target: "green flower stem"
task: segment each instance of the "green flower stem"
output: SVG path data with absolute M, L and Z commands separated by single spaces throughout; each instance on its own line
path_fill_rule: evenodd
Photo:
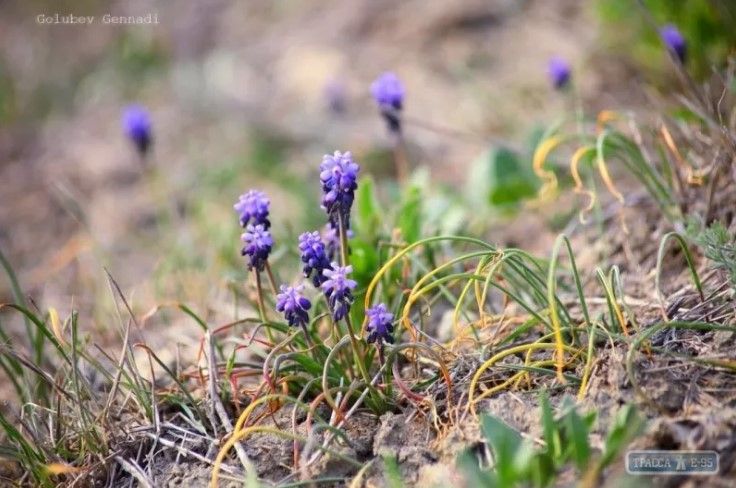
M 407 183 L 409 175 L 409 165 L 404 142 L 404 138 L 400 132 L 394 135 L 393 148 L 393 155 L 397 178 L 400 185 L 404 185 Z
M 277 287 L 275 278 L 271 267 L 269 262 L 267 261 L 266 260 L 265 267 L 271 288 L 274 295 L 275 297 L 278 293 L 278 287 Z
M 255 276 L 255 280 L 257 293 L 257 301 L 260 318 L 263 324 L 268 322 L 265 309 L 263 289 L 261 281 L 260 273 L 254 266 L 253 271 Z M 273 335 L 270 327 L 266 327 L 266 332 L 269 340 L 272 344 L 275 343 Z
M 345 316 L 345 321 L 347 325 L 348 333 L 356 362 L 364 381 L 372 389 L 370 376 L 369 376 L 364 362 L 364 358 L 359 347 L 358 343 L 355 338 L 354 330 L 349 311 Z M 341 265 L 346 266 L 349 264 L 348 255 L 347 231 L 343 217 L 339 214 L 338 219 L 338 228 L 340 240 L 340 247 Z

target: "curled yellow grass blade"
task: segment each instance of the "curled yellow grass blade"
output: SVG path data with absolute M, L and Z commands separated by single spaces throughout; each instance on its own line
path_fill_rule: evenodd
M 686 178 L 689 185 L 700 186 L 704 183 L 704 178 L 702 173 L 698 171 L 683 157 L 674 141 L 673 137 L 665 124 L 662 124 L 660 130 L 665 145 L 673 156 L 679 167 L 684 169 L 686 173 Z
M 609 133 L 610 132 L 605 131 L 599 135 L 597 143 L 597 155 L 596 160 L 599 172 L 604 183 L 611 194 L 623 205 L 625 200 L 624 197 L 614 184 L 608 170 L 607 164 L 604 157 L 604 146 L 605 140 Z
M 576 150 L 571 159 L 570 168 L 575 185 L 574 192 L 588 197 L 588 203 L 584 209 L 580 211 L 579 218 L 581 223 L 586 223 L 586 216 L 593 209 L 596 200 L 596 196 L 594 192 L 586 189 L 580 176 L 578 167 L 582 158 L 595 151 L 594 146 L 584 146 Z
M 559 146 L 563 141 L 562 136 L 552 136 L 540 142 L 535 151 L 533 157 L 533 169 L 535 174 L 544 182 L 539 192 L 539 196 L 543 199 L 552 195 L 557 186 L 557 178 L 553 171 L 543 169 L 544 164 L 552 150 Z

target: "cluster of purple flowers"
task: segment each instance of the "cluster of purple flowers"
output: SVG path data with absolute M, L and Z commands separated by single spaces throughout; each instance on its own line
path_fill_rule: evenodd
M 321 287 L 326 297 L 335 321 L 339 321 L 346 316 L 352 304 L 353 300 L 352 290 L 357 286 L 357 282 L 347 277 L 352 271 L 352 266 L 341 266 L 336 263 L 332 263 L 330 268 L 323 271 L 325 279 L 321 285 Z
M 252 189 L 240 196 L 238 201 L 233 206 L 239 217 L 240 225 L 245 228 L 245 232 L 241 235 L 241 239 L 245 244 L 240 254 L 248 257 L 248 269 L 260 271 L 264 269 L 273 246 L 273 240 L 269 230 L 270 225 L 269 216 L 270 201 L 264 192 Z
M 571 68 L 568 62 L 564 59 L 558 56 L 555 56 L 550 59 L 548 63 L 548 74 L 550 82 L 555 89 L 563 89 L 569 84 L 571 76 Z
M 263 271 L 264 268 L 273 246 L 273 240 L 269 231 L 261 224 L 254 225 L 249 223 L 246 227 L 246 231 L 242 234 L 241 239 L 245 244 L 240 253 L 244 256 L 248 256 L 248 268 L 252 270 Z
M 343 266 L 331 260 L 339 253 L 341 231 L 348 233 L 349 217 L 354 198 L 360 168 L 349 152 L 343 153 L 337 151 L 332 155 L 326 155 L 320 166 L 320 178 L 323 193 L 322 205 L 328 216 L 328 224 L 323 238 L 318 231 L 304 232 L 299 236 L 298 245 L 305 278 L 310 279 L 313 285 L 324 293 L 330 310 L 335 321 L 347 318 L 354 299 L 353 292 L 358 283 L 349 277 L 353 268 L 347 264 Z M 239 197 L 234 207 L 239 216 L 240 224 L 246 228 L 241 238 L 245 244 L 241 253 L 249 258 L 248 268 L 263 271 L 273 246 L 273 240 L 269 231 L 269 219 L 270 201 L 262 191 L 250 190 Z M 282 313 L 290 326 L 306 327 L 309 322 L 310 300 L 303 295 L 304 285 L 298 284 L 293 286 L 281 285 L 276 302 L 276 310 Z M 393 315 L 389 313 L 385 305 L 379 304 L 365 312 L 368 319 L 368 342 L 381 345 L 385 342 L 393 343 Z
M 349 226 L 350 211 L 354 200 L 354 193 L 357 188 L 357 179 L 360 168 L 354 161 L 350 152 L 342 153 L 336 150 L 333 155 L 325 155 L 320 166 L 320 178 L 323 193 L 322 202 L 322 207 L 326 212 L 333 227 L 338 228 L 341 221 L 346 230 Z
M 397 75 L 392 72 L 386 72 L 379 76 L 371 85 L 371 93 L 380 111 L 386 122 L 390 132 L 395 133 L 399 133 L 401 129 L 400 113 L 403 107 L 405 95 L 405 90 L 403 85 Z
M 299 246 L 301 260 L 304 264 L 303 269 L 304 277 L 311 278 L 314 286 L 318 288 L 326 279 L 323 274 L 323 271 L 332 265 L 328 257 L 325 246 L 318 232 L 313 232 L 305 232 L 299 236 Z
M 241 195 L 233 207 L 239 216 L 241 226 L 246 227 L 248 224 L 261 225 L 267 230 L 270 226 L 269 216 L 270 208 L 270 201 L 264 192 L 252 189 Z
M 276 307 L 277 311 L 283 312 L 288 324 L 292 326 L 306 327 L 309 321 L 308 311 L 311 307 L 311 303 L 302 293 L 304 289 L 304 285 L 291 286 L 281 285 L 280 290 L 282 292 L 277 295 L 277 300 Z
M 687 46 L 685 38 L 677 28 L 677 27 L 669 23 L 660 29 L 660 35 L 667 48 L 673 53 L 680 63 L 684 64 L 687 56 Z
M 146 108 L 138 104 L 133 104 L 128 106 L 123 110 L 122 117 L 122 125 L 123 131 L 126 135 L 133 143 L 141 156 L 145 156 L 152 143 L 152 125 L 150 115 Z
M 366 339 L 368 343 L 376 343 L 380 346 L 383 342 L 394 343 L 393 335 L 394 329 L 392 322 L 394 318 L 392 314 L 388 310 L 385 304 L 379 302 L 379 304 L 366 310 L 366 315 L 368 320 L 367 325 L 367 329 L 369 333 Z

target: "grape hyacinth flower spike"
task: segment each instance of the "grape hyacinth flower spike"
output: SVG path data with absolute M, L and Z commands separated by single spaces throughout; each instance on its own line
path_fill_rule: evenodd
M 550 59 L 548 63 L 548 75 L 551 83 L 555 89 L 563 89 L 569 84 L 571 76 L 571 68 L 569 64 L 565 59 L 556 56 Z
M 403 85 L 397 76 L 391 72 L 386 72 L 379 76 L 371 85 L 371 93 L 387 125 L 388 130 L 393 140 L 394 161 L 398 182 L 403 183 L 407 181 L 410 169 L 408 160 L 406 155 L 402 133 L 401 112 L 404 106 L 405 90 Z
M 322 207 L 326 212 L 334 228 L 338 227 L 341 221 L 345 229 L 349 228 L 349 217 L 354 198 L 354 193 L 357 188 L 357 179 L 360 168 L 354 161 L 350 152 L 342 153 L 336 150 L 333 155 L 325 155 L 320 166 L 320 178 L 323 192 Z
M 276 306 L 276 310 L 283 313 L 285 318 L 290 326 L 295 327 L 301 327 L 304 332 L 307 341 L 311 343 L 306 327 L 309 322 L 308 310 L 311 308 L 311 303 L 302 293 L 304 289 L 304 285 L 289 286 L 285 285 L 280 285 L 280 292 L 277 296 Z
M 323 270 L 331 267 L 331 262 L 327 255 L 325 246 L 318 231 L 302 233 L 299 237 L 299 246 L 301 260 L 304 264 L 303 269 L 304 277 L 311 278 L 314 286 L 318 288 L 326 279 L 323 274 Z
M 340 266 L 336 263 L 332 263 L 330 268 L 323 271 L 324 278 L 326 278 L 321 287 L 326 297 L 334 319 L 336 322 L 347 316 L 353 301 L 352 291 L 358 284 L 354 281 L 346 276 L 352 272 L 352 266 Z
M 660 29 L 660 35 L 667 48 L 674 54 L 681 64 L 685 63 L 687 55 L 687 44 L 685 38 L 677 28 L 677 27 L 671 24 L 668 24 Z
M 380 346 L 383 342 L 394 343 L 393 334 L 394 329 L 392 324 L 394 317 L 388 310 L 385 304 L 379 302 L 379 304 L 366 310 L 368 335 L 366 339 L 368 343 L 375 343 Z
M 252 270 L 254 269 L 259 272 L 263 270 L 265 266 L 273 245 L 273 240 L 269 231 L 261 224 L 256 225 L 250 224 L 246 226 L 246 231 L 242 234 L 241 239 L 245 244 L 241 252 L 243 256 L 249 256 L 248 268 Z
M 367 343 L 375 343 L 378 353 L 380 364 L 383 366 L 385 362 L 384 351 L 384 343 L 394 343 L 393 335 L 394 329 L 392 322 L 394 318 L 384 303 L 379 304 L 366 310 L 367 323 L 366 328 L 368 335 L 366 339 Z
M 123 111 L 122 116 L 122 127 L 125 134 L 132 142 L 141 157 L 146 155 L 153 141 L 152 134 L 152 125 L 150 115 L 147 109 L 141 105 L 137 104 L 128 105 Z
M 264 192 L 252 189 L 240 196 L 238 201 L 233 206 L 239 217 L 241 226 L 245 228 L 248 224 L 261 225 L 266 229 L 270 228 L 269 214 L 270 208 L 270 201 Z
M 389 131 L 393 133 L 399 133 L 401 129 L 400 113 L 403 107 L 405 94 L 405 90 L 403 85 L 395 73 L 391 72 L 385 72 L 378 77 L 371 85 L 371 93 L 383 116 L 387 124 Z

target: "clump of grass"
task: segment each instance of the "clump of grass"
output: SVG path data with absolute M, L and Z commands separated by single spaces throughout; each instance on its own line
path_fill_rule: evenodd
M 603 449 L 597 452 L 591 445 L 591 433 L 596 420 L 596 412 L 579 413 L 574 403 L 568 399 L 562 405 L 559 412 L 555 414 L 546 395 L 542 394 L 540 401 L 541 410 L 540 417 L 543 436 L 538 445 L 496 417 L 486 414 L 481 417 L 481 428 L 486 444 L 481 461 L 469 452 L 462 454 L 457 462 L 467 481 L 471 486 L 501 487 L 524 486 L 543 487 L 553 484 L 562 471 L 572 464 L 577 471 L 577 478 L 582 481 L 582 486 L 597 486 L 606 467 L 610 465 L 634 437 L 642 431 L 643 420 L 631 405 L 622 406 L 614 417 L 608 429 Z
M 713 224 L 702 231 L 696 238 L 697 243 L 703 250 L 704 255 L 712 262 L 714 268 L 724 270 L 727 274 L 732 287 L 736 287 L 736 244 L 725 226 L 719 222 L 714 222 Z

